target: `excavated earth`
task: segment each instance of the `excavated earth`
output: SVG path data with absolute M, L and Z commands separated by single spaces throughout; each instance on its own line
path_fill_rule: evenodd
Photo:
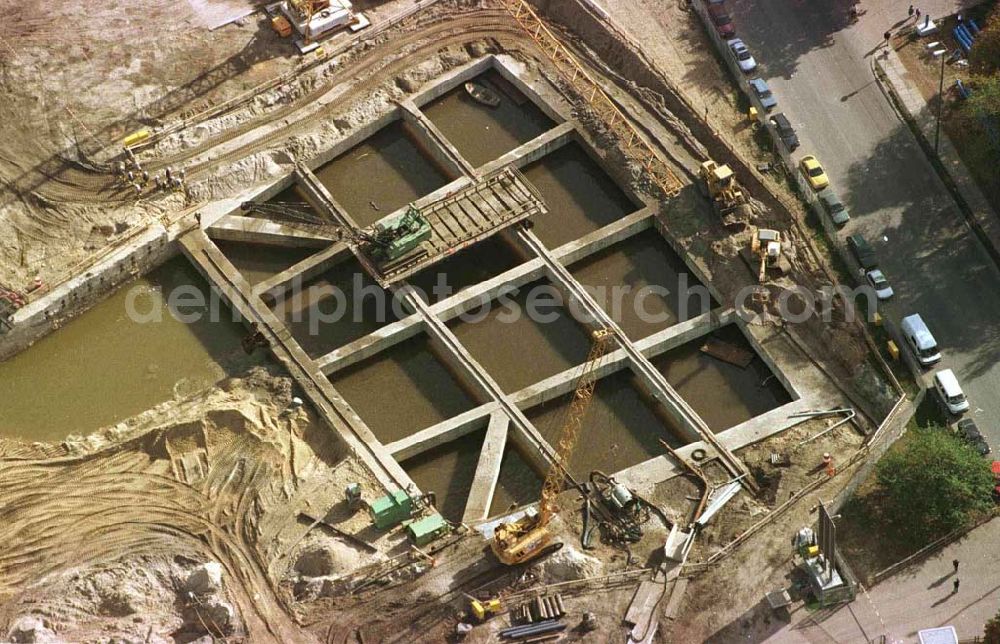
M 454 541 L 434 569 L 410 559 L 373 588 L 352 595 L 356 575 L 369 574 L 412 554 L 399 531 L 377 535 L 341 502 L 346 484 L 359 481 L 374 496 L 374 480 L 308 408 L 293 401 L 293 384 L 284 375 L 259 368 L 191 397 L 171 401 L 93 435 L 53 444 L 0 440 L 0 535 L 0 635 L 16 641 L 192 641 L 207 637 L 271 641 L 355 641 L 359 631 L 370 641 L 443 641 L 457 623 L 465 595 L 621 570 L 626 555 L 607 546 L 585 555 L 570 547 L 557 559 L 514 572 L 499 569 L 478 536 Z M 0 284 L 22 287 L 36 275 L 53 284 L 135 231 L 290 171 L 295 161 L 314 156 L 448 70 L 489 53 L 508 53 L 554 85 L 571 102 L 589 137 L 639 190 L 651 191 L 640 169 L 620 152 L 619 142 L 574 90 L 546 63 L 525 33 L 495 3 L 441 1 L 317 65 L 298 59 L 256 17 L 210 32 L 192 24 L 189 11 L 162 0 L 133 7 L 104 1 L 63 3 L 54 14 L 20 6 L 2 28 L 0 84 L 9 100 L 0 101 L 0 182 Z M 755 279 L 739 254 L 740 243 L 721 227 L 695 189 L 688 188 L 663 208 L 663 223 L 727 298 Z M 580 41 L 568 20 L 562 32 L 610 93 L 645 110 L 654 128 L 671 134 L 658 143 L 683 175 L 705 157 L 690 131 L 649 88 L 630 80 L 639 70 L 614 67 Z M 184 167 L 188 180 L 184 192 L 129 195 L 112 177 L 117 139 L 141 125 L 179 126 L 140 155 L 148 168 Z M 799 330 L 828 372 L 853 382 L 868 350 L 858 326 L 836 321 Z M 792 271 L 771 295 L 794 283 L 813 288 L 828 283 L 827 273 L 787 218 L 768 203 L 757 203 L 763 222 L 791 232 Z M 631 588 L 574 599 L 577 612 L 595 606 L 608 630 L 575 639 L 605 642 L 618 628 Z M 696 506 L 697 486 L 679 478 L 653 496 L 673 517 L 682 521 Z M 559 525 L 569 543 L 578 543 L 579 515 L 569 511 Z M 297 68 L 301 73 L 277 88 L 252 93 L 258 84 Z M 655 552 L 665 534 L 654 528 L 635 552 Z M 232 109 L 200 119 L 204 111 L 232 99 Z M 337 530 L 361 536 L 375 548 L 361 548 Z M 736 528 L 712 537 L 723 542 Z

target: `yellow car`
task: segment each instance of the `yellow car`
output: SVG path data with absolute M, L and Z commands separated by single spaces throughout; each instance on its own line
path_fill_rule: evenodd
M 800 161 L 800 169 L 806 177 L 811 187 L 815 190 L 819 191 L 829 186 L 830 182 L 822 166 L 814 156 L 810 155 L 806 155 Z

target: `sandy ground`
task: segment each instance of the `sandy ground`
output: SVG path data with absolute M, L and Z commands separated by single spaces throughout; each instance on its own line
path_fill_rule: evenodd
M 764 593 L 789 586 L 793 569 L 791 539 L 800 528 L 814 525 L 816 520 L 815 507 L 819 499 L 829 500 L 846 484 L 854 468 L 838 472 L 811 495 L 799 500 L 787 511 L 736 549 L 732 554 L 692 579 L 679 615 L 666 641 L 706 641 L 715 642 L 760 641 L 783 624 L 763 602 Z M 847 459 L 861 446 L 864 437 L 851 426 L 843 426 L 804 445 L 799 444 L 826 428 L 832 421 L 815 420 L 804 423 L 773 439 L 746 449 L 739 453 L 751 469 L 763 489 L 760 499 L 753 499 L 743 494 L 733 500 L 701 534 L 691 555 L 692 563 L 705 560 L 816 478 L 829 478 L 821 466 L 824 451 L 833 454 L 835 459 Z M 774 467 L 767 461 L 771 452 L 789 455 L 791 467 Z
M 163 1 L 133 5 L 99 1 L 95 2 L 68 2 L 45 8 L 21 4 L 9 8 L 0 30 L 0 84 L 5 99 L 0 103 L 0 179 L 5 188 L 0 206 L 0 281 L 20 289 L 36 274 L 51 282 L 55 274 L 107 244 L 111 236 L 103 227 L 135 228 L 151 221 L 163 208 L 131 208 L 122 198 L 99 160 L 103 150 L 116 148 L 122 136 L 141 126 L 151 126 L 204 103 L 222 100 L 288 68 L 296 62 L 287 44 L 279 42 L 262 21 L 254 19 L 209 32 L 199 26 L 197 13 L 189 4 Z
M 0 484 L 5 500 L 3 533 L 7 546 L 0 559 L 3 632 L 9 632 L 26 619 L 37 619 L 61 639 L 81 641 L 101 637 L 143 638 L 152 633 L 161 642 L 171 633 L 183 640 L 208 634 L 303 642 L 307 637 L 289 616 L 295 588 L 307 577 L 323 581 L 384 557 L 399 547 L 401 534 L 372 534 L 366 514 L 348 511 L 342 495 L 347 483 L 360 482 L 369 501 L 380 493 L 371 476 L 352 458 L 341 457 L 330 434 L 305 407 L 293 405 L 291 382 L 257 368 L 241 379 L 230 379 L 196 397 L 167 403 L 77 443 L 62 446 L 6 444 Z M 222 565 L 221 584 L 211 596 L 189 597 L 192 574 L 208 561 Z M 306 518 L 315 516 L 374 545 L 370 552 Z M 215 626 L 202 623 L 204 611 L 229 615 Z
M 478 538 L 459 540 L 430 573 L 410 559 L 385 589 L 344 597 L 342 576 L 357 569 L 374 576 L 387 559 L 408 553 L 400 533 L 374 535 L 364 519 L 339 504 L 345 484 L 359 480 L 374 497 L 370 476 L 331 444 L 329 433 L 305 408 L 289 409 L 293 389 L 286 379 L 258 372 L 191 399 L 169 403 L 91 437 L 64 445 L 0 445 L 0 490 L 5 500 L 3 532 L 7 546 L 0 556 L 1 632 L 29 631 L 74 640 L 176 634 L 183 640 L 220 632 L 256 640 L 307 641 L 368 629 L 368 641 L 413 640 L 398 624 L 427 625 L 428 641 L 439 641 L 456 622 L 466 594 L 623 568 L 625 554 L 610 547 L 595 550 L 593 561 L 567 551 L 568 562 L 515 575 L 491 565 Z M 433 11 L 402 26 L 400 37 L 380 39 L 336 59 L 337 74 L 320 67 L 304 75 L 290 102 L 269 94 L 198 129 L 183 129 L 145 154 L 151 167 L 181 159 L 192 172 L 186 195 L 154 195 L 137 206 L 122 202 L 95 159 L 80 157 L 77 141 L 112 140 L 138 120 L 152 124 L 226 99 L 295 63 L 274 53 L 269 34 L 253 19 L 208 33 L 190 26 L 191 14 L 168 12 L 165 4 L 138 10 L 86 6 L 87 25 L 108 24 L 78 32 L 61 50 L 68 60 L 56 59 L 50 44 L 65 36 L 54 25 L 79 19 L 84 7 L 70 4 L 46 20 L 22 8 L 4 29 L 5 43 L 20 33 L 17 50 L 6 49 L 3 82 L 13 93 L 1 120 L 0 178 L 11 188 L 0 210 L 3 279 L 17 284 L 44 268 L 54 274 L 110 240 L 94 227 L 121 219 L 129 229 L 192 200 L 217 198 L 286 169 L 293 155 L 308 155 L 390 108 L 392 101 L 475 55 L 501 50 L 523 55 L 524 37 L 507 19 L 501 40 L 486 37 L 502 13 L 448 20 Z M 736 568 L 744 580 L 724 611 L 704 611 L 677 632 L 709 634 L 742 613 L 762 584 L 752 573 L 766 551 L 772 577 L 781 574 L 789 529 L 808 521 L 804 502 L 773 528 L 693 583 L 689 611 L 709 605 Z M 711 212 L 690 187 L 670 207 L 699 215 L 671 219 L 671 230 L 729 294 L 754 279 L 738 252 L 743 241 L 706 222 Z M 718 532 L 709 531 L 698 555 L 706 556 L 808 479 L 814 450 L 830 446 L 819 440 L 803 454 L 802 467 L 782 473 L 773 499 L 730 507 Z M 697 488 L 683 478 L 657 492 L 655 500 L 681 521 L 690 514 Z M 332 510 L 327 521 L 376 545 L 376 552 L 363 551 L 299 515 Z M 832 366 L 836 374 L 862 362 L 865 348 L 847 328 Z M 816 264 L 792 244 L 788 247 L 795 283 L 813 285 L 821 281 Z M 208 592 L 187 595 L 191 576 L 212 561 L 222 565 L 222 581 Z M 614 633 L 631 591 L 610 592 L 599 616 Z M 241 70 L 221 84 L 191 84 L 202 74 L 227 63 Z M 663 530 L 652 529 L 635 551 L 641 563 L 662 544 Z M 577 513 L 564 516 L 567 542 L 580 533 Z M 179 87 L 192 90 L 184 99 L 148 107 Z M 297 123 L 277 133 L 267 125 L 278 113 Z M 296 111 L 323 98 L 323 115 Z M 806 329 L 818 348 L 829 328 Z M 839 433 L 829 439 L 841 450 L 856 444 Z M 115 40 L 124 31 L 135 35 L 132 49 Z M 757 464 L 765 455 L 754 448 L 746 457 Z M 162 49 L 157 34 L 176 33 Z M 577 610 L 594 602 L 581 598 Z M 192 52 L 215 52 L 197 59 Z

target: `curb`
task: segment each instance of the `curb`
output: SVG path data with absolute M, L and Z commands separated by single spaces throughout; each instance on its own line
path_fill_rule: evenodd
M 995 264 L 1000 268 L 1000 241 L 991 237 L 982 224 L 976 210 L 971 207 L 962 190 L 950 171 L 933 151 L 931 144 L 927 139 L 916 118 L 906 106 L 892 80 L 886 71 L 882 60 L 873 60 L 872 69 L 878 85 L 900 117 L 907 125 L 927 159 L 942 182 L 973 232 L 982 243 Z M 960 158 L 954 161 L 968 181 L 974 183 L 968 170 Z M 996 213 L 991 209 L 983 215 L 997 217 Z M 942 133 L 942 139 L 951 141 L 946 133 Z
M 997 518 L 995 513 L 966 527 L 947 534 L 922 548 L 916 552 L 880 571 L 874 573 L 871 577 L 872 585 L 876 585 L 913 565 L 934 554 L 945 547 L 957 541 L 976 529 Z

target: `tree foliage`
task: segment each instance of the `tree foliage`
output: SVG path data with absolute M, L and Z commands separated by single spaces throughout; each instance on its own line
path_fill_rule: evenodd
M 948 429 L 934 426 L 912 430 L 914 434 L 908 439 L 903 449 L 889 451 L 877 465 L 877 480 L 884 496 L 883 517 L 905 540 L 923 543 L 966 525 L 992 509 L 992 474 L 986 461 L 972 448 L 952 435 Z
M 982 118 L 1000 120 L 1000 73 L 992 76 L 973 76 L 972 83 L 974 89 L 965 106 L 972 115 Z
M 1000 644 L 1000 611 L 998 614 L 985 623 L 983 644 Z
M 986 76 L 994 75 L 1000 72 L 1000 4 L 992 10 L 992 11 L 983 23 L 980 33 L 976 36 L 969 55 L 970 67 L 976 74 Z

